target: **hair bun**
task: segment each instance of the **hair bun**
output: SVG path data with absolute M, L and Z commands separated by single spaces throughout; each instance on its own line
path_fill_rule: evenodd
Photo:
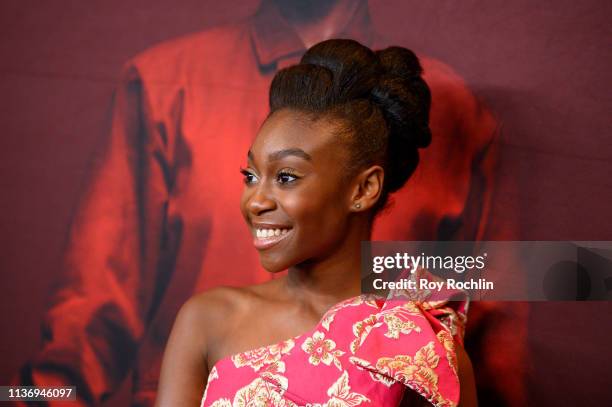
M 330 105 L 349 102 L 358 99 L 368 99 L 371 89 L 375 86 L 380 73 L 380 66 L 379 59 L 373 51 L 354 40 L 346 39 L 335 39 L 321 42 L 310 48 L 302 57 L 300 64 L 314 65 L 325 68 L 333 74 L 333 87 L 327 99 Z
M 429 111 L 431 103 L 431 96 L 429 88 L 421 76 L 423 71 L 418 59 L 414 53 L 406 48 L 396 47 L 390 47 L 376 52 L 382 71 L 377 84 L 371 91 L 372 101 L 380 107 L 389 127 L 389 144 L 388 149 L 391 181 L 388 187 L 391 192 L 401 188 L 417 166 L 419 158 L 417 149 L 427 147 L 431 142 L 431 132 L 429 128 Z
M 411 50 L 400 47 L 390 47 L 376 52 L 382 69 L 382 74 L 377 84 L 372 91 L 373 100 L 378 103 L 387 115 L 391 125 L 396 127 L 398 131 L 404 130 L 402 136 L 411 136 L 417 148 L 427 147 L 431 141 L 431 134 L 429 130 L 429 112 L 431 104 L 431 94 L 428 86 L 422 77 L 423 70 L 417 57 Z
M 420 78 L 423 72 L 422 68 L 418 59 L 414 52 L 408 49 L 394 46 L 381 50 L 375 52 L 385 72 L 392 75 L 409 79 L 413 79 Z

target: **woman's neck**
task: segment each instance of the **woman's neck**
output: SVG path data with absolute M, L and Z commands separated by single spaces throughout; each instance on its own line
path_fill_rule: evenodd
M 348 234 L 342 245 L 331 255 L 319 261 L 312 260 L 290 267 L 284 282 L 285 289 L 288 295 L 309 308 L 319 310 L 323 313 L 333 305 L 345 299 L 359 295 L 361 291 L 361 240 L 370 240 L 371 228 L 365 223 L 358 222 Z

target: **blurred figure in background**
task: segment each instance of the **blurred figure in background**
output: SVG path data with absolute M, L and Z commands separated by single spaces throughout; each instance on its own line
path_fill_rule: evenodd
M 153 406 L 164 346 L 178 307 L 192 294 L 221 285 L 250 285 L 270 278 L 260 266 L 237 207 L 242 187 L 239 170 L 249 146 L 267 112 L 267 90 L 276 70 L 294 63 L 312 44 L 328 38 L 352 38 L 376 50 L 391 45 L 373 31 L 367 1 L 335 0 L 298 1 L 264 0 L 256 14 L 248 20 L 165 42 L 145 51 L 127 63 L 115 95 L 111 131 L 104 149 L 96 155 L 95 171 L 74 218 L 65 259 L 65 270 L 45 321 L 44 347 L 38 356 L 22 370 L 19 380 L 22 385 L 76 385 L 80 405 L 94 405 L 109 398 L 131 372 L 133 387 L 133 406 Z M 404 188 L 396 193 L 393 209 L 379 218 L 373 231 L 376 240 L 475 240 L 485 237 L 495 164 L 495 137 L 497 126 L 489 112 L 481 106 L 452 69 L 442 63 L 421 55 L 425 78 L 432 92 L 431 126 L 433 143 L 423 154 L 422 163 Z M 505 390 L 517 401 L 522 397 L 519 387 Z M 522 334 L 519 327 L 515 342 L 520 361 Z

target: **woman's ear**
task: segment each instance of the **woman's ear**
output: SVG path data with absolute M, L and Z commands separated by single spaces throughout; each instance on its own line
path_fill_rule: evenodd
M 357 175 L 350 202 L 350 211 L 357 212 L 366 211 L 374 206 L 380 197 L 382 193 L 384 178 L 384 169 L 379 165 L 373 165 Z

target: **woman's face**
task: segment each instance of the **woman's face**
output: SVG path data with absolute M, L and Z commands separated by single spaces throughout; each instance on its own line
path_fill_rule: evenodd
M 289 110 L 279 110 L 267 119 L 260 130 L 248 154 L 248 167 L 242 170 L 245 184 L 241 200 L 241 211 L 253 236 L 253 242 L 259 252 L 262 265 L 270 272 L 278 272 L 305 261 L 324 259 L 336 252 L 346 235 L 351 202 L 350 189 L 351 179 L 342 170 L 349 155 L 346 146 L 334 132 L 334 126 L 326 119 L 313 122 L 296 112 Z

